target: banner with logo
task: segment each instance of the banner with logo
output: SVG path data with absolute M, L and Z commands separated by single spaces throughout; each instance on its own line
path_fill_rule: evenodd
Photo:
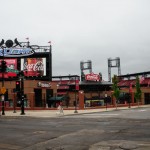
M 86 74 L 85 76 L 85 80 L 90 81 L 100 81 L 100 75 L 99 74 L 89 73 L 91 74 Z
M 37 87 L 48 88 L 52 87 L 51 86 L 51 83 L 49 82 L 38 82 L 37 85 Z
M 46 76 L 46 58 L 22 58 L 21 61 L 21 70 L 25 71 L 24 72 L 24 75 L 27 76 Z
M 4 78 L 13 77 L 17 76 L 17 74 L 19 71 L 17 69 L 17 59 L 4 59 L 4 60 L 6 63 L 7 69 L 6 67 L 6 72 L 4 74 Z M 2 77 L 2 73 L 0 73 L 0 77 Z M 2 59 L 1 59 L 0 64 L 1 66 L 1 63 Z

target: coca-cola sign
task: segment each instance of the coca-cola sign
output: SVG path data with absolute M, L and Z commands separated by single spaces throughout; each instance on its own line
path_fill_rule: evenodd
M 100 81 L 100 77 L 99 74 L 96 74 L 92 73 L 90 74 L 86 74 L 85 76 L 85 80 L 90 81 Z
M 21 68 L 24 72 L 25 76 L 42 76 L 46 75 L 46 59 L 44 58 L 25 58 L 21 60 Z
M 43 71 L 44 69 L 44 67 L 43 62 L 39 61 L 38 61 L 34 64 L 28 64 L 26 61 L 24 64 L 24 70 L 31 71 Z

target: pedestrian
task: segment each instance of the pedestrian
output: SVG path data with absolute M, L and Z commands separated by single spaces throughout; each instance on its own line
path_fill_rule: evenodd
M 60 102 L 60 103 L 57 109 L 58 109 L 58 112 L 55 114 L 64 115 L 62 104 L 62 102 Z

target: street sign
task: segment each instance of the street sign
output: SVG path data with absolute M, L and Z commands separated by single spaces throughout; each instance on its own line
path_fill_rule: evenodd
M 6 88 L 4 87 L 1 88 L 1 93 L 4 94 L 6 93 Z
M 2 95 L 1 100 L 4 101 L 4 95 Z

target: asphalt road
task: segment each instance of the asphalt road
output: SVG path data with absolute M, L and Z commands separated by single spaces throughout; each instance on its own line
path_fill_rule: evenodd
M 139 107 L 132 109 L 133 108 L 129 109 L 125 109 L 123 110 L 118 108 L 117 110 L 109 111 L 106 110 L 105 112 L 96 113 L 86 114 L 77 114 L 73 116 L 66 116 L 66 118 L 121 118 L 136 119 L 150 119 L 150 108 L 138 108 Z
M 105 112 L 86 114 L 79 114 L 59 117 L 53 118 L 43 118 L 21 117 L 0 117 L 0 150 L 63 150 L 120 150 L 124 149 L 128 150 L 132 149 L 141 150 L 150 150 L 150 108 L 140 108 L 138 109 L 118 110 L 109 112 Z

